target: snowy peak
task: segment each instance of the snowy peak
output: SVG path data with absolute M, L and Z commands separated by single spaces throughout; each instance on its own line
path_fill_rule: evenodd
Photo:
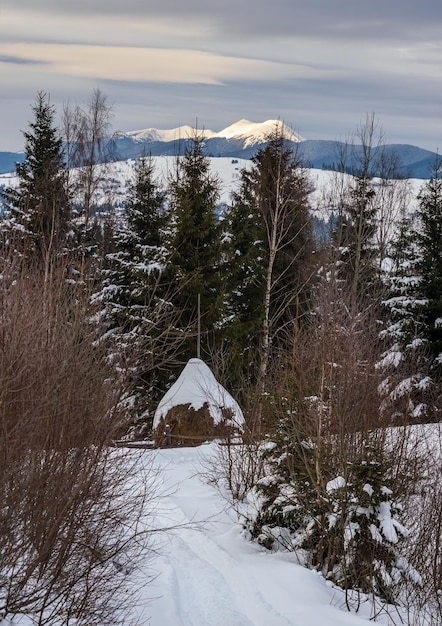
M 220 139 L 241 141 L 244 149 L 267 141 L 269 136 L 276 131 L 289 141 L 298 142 L 304 140 L 291 128 L 279 120 L 268 120 L 264 122 L 253 122 L 246 119 L 242 119 L 218 132 L 215 132 L 209 129 L 203 129 L 199 132 L 207 139 Z M 119 137 L 125 137 L 136 143 L 171 142 L 187 139 L 195 134 L 195 129 L 188 125 L 184 125 L 173 129 L 163 130 L 152 128 L 121 133 Z
M 243 119 L 221 130 L 216 136 L 229 139 L 240 139 L 244 140 L 244 146 L 246 147 L 267 141 L 269 136 L 276 131 L 289 141 L 298 142 L 302 141 L 302 138 L 284 123 L 279 120 L 269 120 L 259 123 L 253 122 Z
M 193 136 L 195 132 L 195 129 L 188 125 L 184 125 L 173 129 L 162 130 L 151 128 L 124 133 L 122 134 L 136 142 L 171 142 L 186 139 Z M 215 135 L 212 131 L 208 130 L 203 133 L 205 137 L 211 137 Z

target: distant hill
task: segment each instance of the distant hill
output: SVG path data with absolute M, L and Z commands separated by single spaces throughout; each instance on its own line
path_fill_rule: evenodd
M 260 123 L 255 123 L 248 120 L 241 120 L 218 132 L 204 129 L 200 131 L 205 139 L 205 145 L 208 156 L 250 159 L 260 147 L 264 146 L 267 138 L 277 125 L 282 126 L 284 135 L 307 167 L 330 170 L 339 169 L 338 157 L 345 152 L 346 144 L 338 141 L 312 140 L 304 139 L 292 129 L 278 120 L 270 120 Z M 125 160 L 138 157 L 145 153 L 154 156 L 174 156 L 183 152 L 186 144 L 195 132 L 190 126 L 183 126 L 170 130 L 161 130 L 152 128 L 136 131 L 116 133 L 113 138 L 115 160 Z M 433 165 L 437 157 L 436 153 L 409 144 L 390 144 L 385 147 L 387 154 L 396 155 L 401 163 L 399 174 L 404 177 L 425 179 L 430 177 Z M 16 161 L 22 161 L 24 157 L 22 153 L 0 152 L 0 174 L 14 171 Z M 356 159 L 362 152 L 362 146 L 353 146 L 353 153 Z M 346 164 L 351 169 L 351 163 Z
M 17 162 L 22 162 L 24 159 L 24 153 L 6 152 L 0 152 L 0 174 L 8 173 L 15 171 L 15 166 Z
M 408 144 L 389 144 L 384 146 L 386 156 L 396 156 L 400 165 L 397 172 L 405 178 L 418 178 L 423 179 L 431 177 L 432 167 L 437 157 L 436 153 Z M 306 140 L 294 147 L 298 154 L 309 167 L 320 169 L 336 170 L 339 169 L 338 158 L 348 147 L 344 142 L 317 140 Z M 362 146 L 351 146 L 355 160 L 362 156 Z M 351 162 L 349 158 L 349 165 L 351 169 Z

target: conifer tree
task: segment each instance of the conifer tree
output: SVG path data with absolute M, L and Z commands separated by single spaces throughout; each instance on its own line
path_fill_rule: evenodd
M 23 259 L 27 263 L 48 265 L 62 249 L 65 244 L 70 220 L 70 207 L 68 195 L 65 186 L 65 173 L 63 149 L 63 143 L 54 122 L 56 112 L 46 93 L 40 92 L 33 107 L 34 120 L 30 124 L 30 130 L 23 133 L 25 140 L 25 160 L 15 166 L 18 179 L 18 187 L 8 189 L 3 193 L 8 219 L 6 225 L 9 234 Z
M 343 172 L 350 171 L 351 175 L 348 179 L 339 202 L 339 211 L 333 231 L 333 243 L 338 254 L 339 277 L 346 281 L 351 295 L 351 306 L 355 311 L 361 306 L 366 306 L 367 302 L 373 302 L 373 296 L 378 295 L 379 283 L 379 254 L 377 233 L 380 210 L 374 178 L 378 172 L 383 154 L 383 143 L 382 130 L 377 134 L 378 129 L 373 113 L 366 120 L 356 132 L 356 136 L 360 143 L 359 150 L 353 144 L 349 162 L 342 162 Z
M 375 279 L 377 252 L 375 245 L 377 208 L 376 203 L 376 193 L 372 184 L 371 177 L 362 175 L 354 177 L 354 186 L 348 190 L 348 194 L 338 226 L 340 237 L 339 245 L 340 249 L 340 276 L 347 281 L 352 294 L 353 304 L 355 304 L 359 296 L 368 292 Z
M 441 164 L 438 158 L 435 164 L 432 178 L 424 184 L 418 196 L 419 204 L 414 223 L 410 215 L 403 219 L 392 255 L 393 267 L 387 278 L 389 287 L 388 296 L 384 303 L 389 313 L 387 322 L 381 336 L 387 346 L 378 366 L 385 372 L 386 377 L 381 388 L 384 398 L 384 409 L 405 420 L 418 421 L 439 419 L 440 385 L 442 370 L 442 265 L 441 257 L 442 245 L 442 181 L 440 177 Z
M 116 251 L 106 255 L 106 266 L 103 271 L 104 281 L 104 299 L 110 326 L 129 331 L 138 325 L 146 313 L 144 307 L 150 300 L 150 295 L 157 282 L 165 263 L 165 251 L 163 244 L 168 217 L 165 205 L 165 193 L 159 187 L 155 180 L 153 162 L 151 158 L 142 157 L 135 166 L 133 183 L 129 186 L 125 210 L 125 219 L 114 236 Z
M 391 267 L 384 277 L 386 287 L 385 298 L 382 302 L 384 323 L 380 336 L 384 349 L 377 366 L 385 377 L 379 389 L 382 399 L 381 410 L 388 422 L 393 423 L 415 421 L 420 421 L 426 417 L 428 410 L 425 394 L 430 379 L 428 377 L 427 339 L 423 312 L 427 301 L 422 295 L 421 288 L 422 278 L 419 267 L 421 254 L 415 225 L 411 216 L 405 212 L 402 218 L 395 238 L 392 243 L 390 255 Z
M 210 172 L 210 161 L 204 150 L 204 139 L 196 133 L 186 144 L 185 153 L 177 158 L 175 174 L 170 182 L 169 195 L 170 206 L 174 219 L 173 230 L 170 239 L 170 259 L 168 269 L 169 275 L 175 286 L 173 300 L 174 307 L 181 311 L 181 324 L 182 328 L 197 327 L 198 317 L 198 301 L 200 305 L 200 325 L 203 349 L 207 349 L 216 326 L 219 321 L 222 301 L 222 286 L 220 273 L 221 253 L 221 230 L 217 207 L 220 189 L 219 179 Z M 196 340 L 189 348 L 186 358 L 195 356 Z
M 421 252 L 421 257 L 419 266 L 422 278 L 420 287 L 422 295 L 427 301 L 424 312 L 430 350 L 433 362 L 433 368 L 435 372 L 442 373 L 442 176 L 442 160 L 438 158 L 434 165 L 432 177 L 423 187 L 418 197 L 419 201 L 418 215 L 420 222 L 420 228 L 418 240 Z
M 130 405 L 136 418 L 146 413 L 157 397 L 161 366 L 171 357 L 172 329 L 168 327 L 171 322 L 171 306 L 167 303 L 168 293 L 163 281 L 163 272 L 166 265 L 167 255 L 164 242 L 169 219 L 164 192 L 155 179 L 154 165 L 151 157 L 142 157 L 135 166 L 134 179 L 128 190 L 125 219 L 114 236 L 116 251 L 106 255 L 104 268 L 102 272 L 103 287 L 93 298 L 93 302 L 100 307 L 99 319 L 112 360 L 120 371 L 130 369 L 133 386 L 132 397 L 125 399 Z

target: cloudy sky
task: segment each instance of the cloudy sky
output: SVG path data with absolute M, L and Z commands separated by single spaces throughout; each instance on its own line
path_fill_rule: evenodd
M 187 124 L 218 131 L 243 117 L 255 122 L 279 118 L 307 139 L 346 139 L 356 131 L 368 113 L 374 112 L 390 143 L 410 143 L 434 150 L 442 150 L 442 0 L 229 0 L 8 0 L 0 0 L 0 151 L 23 149 L 23 133 L 32 117 L 31 106 L 38 91 L 46 91 L 59 112 L 66 101 L 85 104 L 95 88 L 99 87 L 113 106 L 113 129 L 127 131 L 151 127 L 165 129 Z

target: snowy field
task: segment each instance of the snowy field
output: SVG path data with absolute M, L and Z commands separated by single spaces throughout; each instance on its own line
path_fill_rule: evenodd
M 157 578 L 144 589 L 138 612 L 140 626 L 358 626 L 369 621 L 370 610 L 368 605 L 362 606 L 357 615 L 346 612 L 343 592 L 328 584 L 320 575 L 297 564 L 292 553 L 272 553 L 247 539 L 235 513 L 216 488 L 203 478 L 208 466 L 208 460 L 216 455 L 217 443 L 193 448 L 164 449 L 154 452 L 146 450 L 145 455 L 155 455 L 155 463 L 161 470 L 162 487 L 155 520 L 155 527 L 179 527 L 174 530 L 158 535 L 158 555 L 147 565 Z
M 120 209 L 124 204 L 128 185 L 133 178 L 134 160 L 113 162 L 102 167 L 103 177 L 95 196 L 95 200 L 98 206 L 112 205 Z M 238 189 L 241 169 L 251 167 L 251 160 L 224 157 L 210 157 L 211 173 L 218 177 L 220 184 L 220 191 L 219 204 L 230 205 L 232 193 Z M 336 173 L 319 169 L 307 170 L 313 189 L 310 199 L 313 214 L 320 219 L 328 221 L 330 214 L 327 199 Z M 161 186 L 166 186 L 169 179 L 173 176 L 176 166 L 176 158 L 171 156 L 153 157 L 157 180 Z M 414 211 L 416 204 L 416 197 L 425 181 L 418 179 L 409 179 L 410 195 L 409 210 Z M 1 174 L 0 179 L 0 186 L 10 187 L 17 184 L 17 177 L 13 174 Z
M 124 623 L 128 626 L 359 626 L 369 621 L 369 607 L 362 606 L 358 615 L 348 613 L 345 608 L 343 592 L 326 583 L 318 574 L 297 564 L 292 553 L 272 553 L 246 539 L 236 513 L 229 506 L 218 490 L 203 477 L 207 470 L 209 461 L 215 457 L 218 444 L 214 443 L 197 447 L 134 451 L 140 467 L 140 477 L 152 471 L 158 486 L 153 517 L 149 515 L 144 521 L 146 528 L 153 530 L 153 554 L 147 556 L 142 569 L 131 573 L 142 587 L 135 607 Z M 0 619 L 2 626 L 32 626 L 33 622 L 26 616 L 17 615 L 12 619 Z M 131 579 L 122 581 L 132 593 Z

